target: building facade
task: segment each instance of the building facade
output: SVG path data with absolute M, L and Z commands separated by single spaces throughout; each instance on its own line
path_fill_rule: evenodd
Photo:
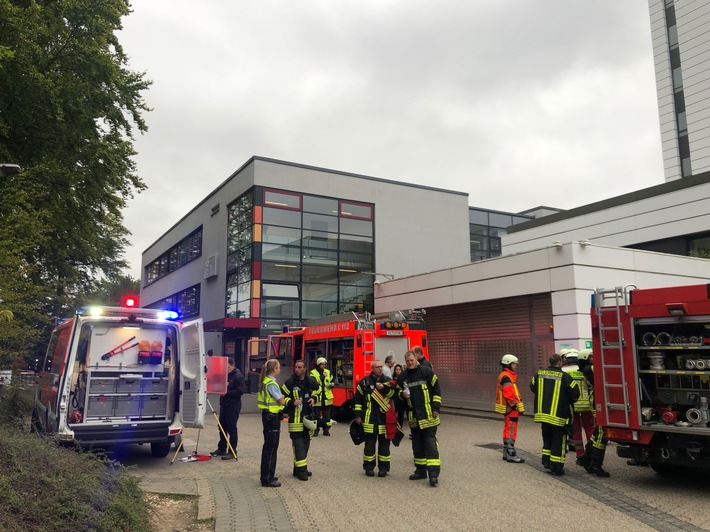
M 659 110 L 665 177 L 666 181 L 683 178 L 710 170 L 710 100 L 706 97 L 710 86 L 710 64 L 707 60 L 710 53 L 710 34 L 707 30 L 710 23 L 710 3 L 703 0 L 649 0 L 649 5 Z
M 373 293 L 374 283 L 468 262 L 470 253 L 468 222 L 468 194 L 414 185 L 258 157 L 253 157 L 156 241 L 142 255 L 141 301 L 144 306 L 176 309 L 184 319 L 200 317 L 204 320 L 212 353 L 236 356 L 243 370 L 253 369 L 245 356 L 249 339 L 281 331 L 285 325 L 300 325 L 304 321 L 347 311 L 374 311 Z

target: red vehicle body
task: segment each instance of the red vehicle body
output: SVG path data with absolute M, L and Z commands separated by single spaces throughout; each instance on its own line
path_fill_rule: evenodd
M 288 377 L 296 361 L 305 360 L 307 369 L 312 369 L 319 356 L 327 359 L 327 367 L 333 376 L 334 407 L 348 411 L 352 406 L 357 382 L 370 373 L 372 361 L 376 359 L 383 361 L 388 354 L 394 355 L 396 363 L 404 364 L 404 354 L 416 346 L 421 346 L 428 359 L 427 337 L 423 320 L 424 310 L 409 310 L 380 315 L 348 313 L 310 321 L 303 327 L 291 328 L 283 333 L 269 337 L 269 358 L 278 358 L 282 366 L 282 378 Z
M 591 312 L 594 360 L 596 421 L 605 428 L 610 441 L 616 442 L 618 455 L 648 463 L 658 473 L 668 473 L 688 467 L 710 469 L 710 429 L 708 425 L 708 403 L 710 399 L 710 284 L 637 290 L 633 285 L 608 290 L 599 289 L 595 292 Z

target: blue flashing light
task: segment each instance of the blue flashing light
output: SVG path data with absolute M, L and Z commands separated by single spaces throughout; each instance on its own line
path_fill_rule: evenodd
M 158 315 L 159 319 L 172 320 L 176 320 L 178 317 L 178 313 L 174 311 L 170 310 L 163 310 L 158 313 Z

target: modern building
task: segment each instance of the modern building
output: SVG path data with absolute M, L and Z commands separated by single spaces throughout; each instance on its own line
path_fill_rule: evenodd
M 665 176 L 666 181 L 683 178 L 710 170 L 710 100 L 707 96 L 710 89 L 710 33 L 707 28 L 710 23 L 710 3 L 703 0 L 649 0 L 651 26 Z
M 257 157 L 253 157 L 143 252 L 141 300 L 145 306 L 177 309 L 184 319 L 200 317 L 204 320 L 212 353 L 237 356 L 241 369 L 247 369 L 244 356 L 249 338 L 280 332 L 285 325 L 299 325 L 308 319 L 350 311 L 374 311 L 373 295 L 374 283 L 465 263 L 470 260 L 470 238 L 467 194 Z

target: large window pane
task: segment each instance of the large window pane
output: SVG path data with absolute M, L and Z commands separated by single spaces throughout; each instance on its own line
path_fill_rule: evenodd
M 345 218 L 341 218 L 341 233 L 360 235 L 365 236 L 373 236 L 373 223 L 370 221 L 360 220 Z
M 299 194 L 292 194 L 273 191 L 266 190 L 264 193 L 264 205 L 265 207 L 270 205 L 280 207 L 295 209 L 301 209 L 301 199 Z
M 300 228 L 301 226 L 301 212 L 282 209 L 270 208 L 265 207 L 262 212 L 263 225 L 276 225 Z
M 263 242 L 280 244 L 299 245 L 301 236 L 301 230 L 297 228 L 271 226 L 263 225 L 262 240 Z
M 314 265 L 312 264 L 304 264 L 302 270 L 303 282 L 316 283 L 337 283 L 338 275 L 338 271 L 336 267 Z
M 367 253 L 373 253 L 373 242 L 371 237 L 348 235 L 343 235 L 340 239 L 339 248 L 341 251 Z
M 303 320 L 314 319 L 338 313 L 337 312 L 337 304 L 332 302 L 308 302 L 304 301 L 302 304 L 303 314 L 302 316 Z
M 337 233 L 324 233 L 320 231 L 303 230 L 303 247 L 313 247 L 337 250 L 338 242 L 338 237 Z
M 490 226 L 497 227 L 506 228 L 512 225 L 512 219 L 511 215 L 495 213 L 490 213 L 490 223 L 489 221 Z
M 298 285 L 284 284 L 262 283 L 262 297 L 267 298 L 293 298 L 298 299 L 299 295 Z
M 266 299 L 261 299 L 261 315 L 265 318 L 281 318 L 290 319 L 299 317 L 299 301 Z
M 303 197 L 303 212 L 311 212 L 332 215 L 338 215 L 338 201 L 339 200 L 313 196 L 305 195 Z
M 349 253 L 341 252 L 340 257 L 340 262 L 339 264 L 342 269 L 351 269 L 363 271 L 372 271 L 374 267 L 372 255 L 368 254 Z
M 324 249 L 310 248 L 303 248 L 303 264 L 310 264 L 333 265 L 337 265 L 338 256 L 337 251 L 333 250 L 333 251 Z
M 261 276 L 263 280 L 284 281 L 291 281 L 296 282 L 300 281 L 300 266 L 295 264 L 291 264 L 264 262 L 262 264 Z
M 303 228 L 312 231 L 314 235 L 319 235 L 323 237 L 327 237 L 327 232 L 338 233 L 338 218 L 333 216 L 328 216 L 319 214 L 303 213 Z
M 341 208 L 340 212 L 341 216 L 350 216 L 359 218 L 363 218 L 368 220 L 372 220 L 373 216 L 372 211 L 372 206 L 368 205 L 353 203 L 342 201 L 341 204 Z
M 302 300 L 312 300 L 335 301 L 337 297 L 338 290 L 336 285 L 308 283 L 304 283 L 302 286 Z
M 268 244 L 264 243 L 262 247 L 262 259 L 270 261 L 300 262 L 300 248 L 295 246 L 286 246 L 274 244 Z

